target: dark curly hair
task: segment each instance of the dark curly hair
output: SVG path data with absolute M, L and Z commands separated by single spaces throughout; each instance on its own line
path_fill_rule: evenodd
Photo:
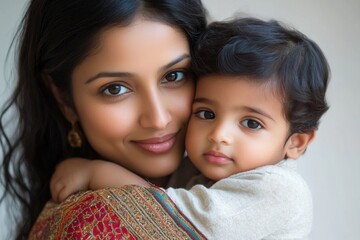
M 276 92 L 280 94 L 283 104 L 284 114 L 290 125 L 289 135 L 296 133 L 307 133 L 318 128 L 320 118 L 329 108 L 325 98 L 330 72 L 329 66 L 325 57 L 318 45 L 303 34 L 296 30 L 289 28 L 277 21 L 265 21 L 254 18 L 239 18 L 224 22 L 214 22 L 210 24 L 207 30 L 199 39 L 193 61 L 193 69 L 197 77 L 201 77 L 214 74 L 236 76 L 247 76 L 260 84 L 271 84 Z

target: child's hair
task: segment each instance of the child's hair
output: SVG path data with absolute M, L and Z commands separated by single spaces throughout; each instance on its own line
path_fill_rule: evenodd
M 320 118 L 329 109 L 325 97 L 330 71 L 326 58 L 317 44 L 298 31 L 288 28 L 276 21 L 265 21 L 253 18 L 241 18 L 225 22 L 213 22 L 199 40 L 195 52 L 193 64 L 194 73 L 200 78 L 209 75 L 246 76 L 260 84 L 270 84 L 280 96 L 283 103 L 284 114 L 290 125 L 289 135 L 296 133 L 307 133 L 318 128 Z

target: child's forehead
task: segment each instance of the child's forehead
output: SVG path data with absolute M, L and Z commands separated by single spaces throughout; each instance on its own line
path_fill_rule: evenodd
M 238 95 L 247 96 L 253 98 L 256 102 L 257 98 L 252 97 L 258 95 L 259 101 L 263 98 L 268 99 L 274 99 L 280 102 L 283 106 L 284 98 L 282 92 L 279 85 L 277 83 L 277 79 L 270 78 L 266 79 L 260 79 L 255 77 L 249 76 L 236 76 L 230 75 L 212 74 L 214 75 L 209 75 L 199 78 L 197 82 L 196 93 L 197 96 L 202 95 L 207 95 L 207 97 L 214 97 L 219 95 L 223 95 L 224 97 L 228 95 Z
M 235 114 L 232 116 L 241 116 L 245 114 L 250 114 L 251 112 L 260 112 L 267 113 L 263 115 L 272 116 L 271 119 L 277 119 L 283 121 L 284 117 L 284 105 L 282 99 L 278 97 L 278 95 L 274 93 L 273 87 L 253 80 L 249 77 L 227 76 L 213 75 L 202 78 L 198 83 L 194 101 L 195 107 L 199 107 L 205 105 L 217 113 L 230 113 Z
M 280 88 L 279 83 L 279 81 L 276 76 L 272 76 L 268 78 L 260 78 L 255 76 L 241 75 L 235 75 L 215 74 L 211 74 L 213 75 L 208 75 L 198 78 L 197 82 L 198 84 L 196 85 L 200 85 L 199 83 L 203 83 L 201 85 L 216 84 L 220 86 L 223 83 L 229 84 L 234 86 L 235 87 L 237 86 L 239 82 L 242 82 L 251 86 L 257 86 L 255 87 L 261 88 L 267 91 L 276 92 L 276 96 L 277 95 L 281 94 L 276 91 Z

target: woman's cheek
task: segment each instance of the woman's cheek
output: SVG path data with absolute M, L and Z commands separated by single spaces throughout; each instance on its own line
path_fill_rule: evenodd
M 186 150 L 189 155 L 190 156 L 195 154 L 197 147 L 198 145 L 199 147 L 200 142 L 198 142 L 198 138 L 200 138 L 199 132 L 196 130 L 200 130 L 201 129 L 197 129 L 196 122 L 195 120 L 194 122 L 193 116 L 191 116 L 189 121 L 185 139 L 185 144 Z
M 82 107 L 83 111 L 79 111 L 79 117 L 84 131 L 89 140 L 90 143 L 97 139 L 101 140 L 105 142 L 114 139 L 121 139 L 127 136 L 128 132 L 132 130 L 130 126 L 135 121 L 134 116 L 134 108 L 131 107 L 131 105 L 119 104 L 99 105 L 101 104 L 92 104 L 92 106 L 86 107 Z
M 191 112 L 192 103 L 194 96 L 194 85 L 192 81 L 188 83 L 188 85 L 183 90 L 178 98 L 179 99 L 178 104 L 176 107 L 177 109 L 181 109 L 181 117 L 183 121 L 187 124 L 190 118 Z

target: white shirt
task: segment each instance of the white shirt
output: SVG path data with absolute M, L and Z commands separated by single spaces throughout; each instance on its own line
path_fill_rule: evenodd
M 170 188 L 166 190 L 167 193 L 184 214 L 204 235 L 210 239 L 242 239 L 246 240 L 271 239 L 307 239 L 311 230 L 313 214 L 311 192 L 303 179 L 296 171 L 296 164 L 295 160 L 284 160 L 275 165 L 265 166 L 249 171 L 239 173 L 217 182 L 209 188 L 199 184 L 192 187 L 191 190 Z

